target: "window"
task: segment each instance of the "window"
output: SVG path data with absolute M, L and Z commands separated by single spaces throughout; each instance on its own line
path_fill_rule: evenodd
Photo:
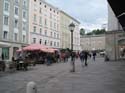
M 53 34 L 51 31 L 51 38 Z
M 37 20 L 37 17 L 35 13 L 34 15 L 34 22 L 38 21 Z
M 43 6 L 46 8 L 46 5 Z
M 18 28 L 18 21 L 19 20 L 15 19 L 14 26 L 16 28 Z
M 2 47 L 2 53 L 4 57 L 4 59 L 7 59 L 5 60 L 9 59 L 9 48 L 4 47 L 3 49 Z
M 19 10 L 18 7 L 15 6 L 15 15 L 18 15 Z
M 42 34 L 42 28 L 40 28 L 40 34 Z
M 24 36 L 23 34 L 23 42 L 25 42 L 26 38 L 25 34 Z
M 23 6 L 26 7 L 27 5 L 26 4 L 26 0 L 23 0 Z
M 8 16 L 4 16 L 4 25 L 8 25 L 9 23 L 9 17 Z
M 19 2 L 19 0 L 15 0 L 15 3 L 18 4 Z
M 8 12 L 9 10 L 9 2 L 5 2 L 4 5 L 4 10 Z
M 46 45 L 47 44 L 47 40 L 45 40 L 44 44 Z
M 50 46 L 54 45 L 53 44 L 52 40 L 50 43 Z
M 40 15 L 39 24 L 42 24 L 42 17 Z
M 36 38 L 33 38 L 33 43 L 36 43 Z
M 50 18 L 52 18 L 52 13 L 50 13 Z
M 36 26 L 33 27 L 33 32 L 36 32 Z
M 56 33 L 54 33 L 54 37 L 56 38 Z
M 42 13 L 42 8 L 40 8 L 39 13 Z
M 45 30 L 45 36 L 47 36 L 47 30 Z
M 22 26 L 24 27 L 22 27 L 23 31 L 26 31 L 26 26 L 27 28 L 26 22 L 23 22 Z
M 14 32 L 14 40 L 17 41 L 17 37 L 18 37 L 16 32 L 15 34 Z
M 40 6 L 42 4 L 40 1 Z
M 59 39 L 59 34 L 57 34 L 57 38 Z
M 23 11 L 23 18 L 26 19 L 26 11 Z
M 50 21 L 50 27 L 52 27 L 52 21 Z
M 41 44 L 42 43 L 42 39 L 40 39 L 39 43 Z
M 57 23 L 57 32 L 59 29 L 59 25 Z
M 37 6 L 38 5 L 34 4 L 34 11 L 37 11 Z
M 8 33 L 9 32 L 5 31 L 3 33 L 3 39 L 8 39 Z
M 56 23 L 54 23 L 54 28 L 56 28 Z
M 59 42 L 57 42 L 57 46 L 59 47 Z
M 45 27 L 47 24 L 47 19 L 45 19 Z
M 54 46 L 56 46 L 56 42 L 54 42 Z

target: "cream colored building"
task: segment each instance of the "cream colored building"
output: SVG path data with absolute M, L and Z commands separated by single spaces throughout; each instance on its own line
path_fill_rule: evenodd
M 81 36 L 80 40 L 81 46 L 81 50 L 90 50 L 88 51 L 97 50 L 105 50 L 105 35 L 84 35 L 86 36 Z
M 15 53 L 17 49 L 22 48 L 22 47 L 27 45 L 28 43 L 28 15 L 29 5 L 28 1 L 30 0 L 0 0 L 0 58 L 2 53 L 3 54 L 6 61 L 7 60 L 11 60 L 12 56 L 14 56 Z
M 80 37 L 79 24 L 81 23 L 69 15 L 65 12 L 64 11 L 60 11 L 60 24 L 61 38 L 61 48 L 65 49 L 66 48 L 72 49 L 71 48 L 71 32 L 69 31 L 69 27 L 68 27 L 71 22 L 72 24 L 72 21 L 75 25 L 75 29 L 73 33 L 73 50 L 77 50 L 75 51 L 80 50 Z
M 43 44 L 49 47 L 58 48 L 60 48 L 60 26 L 59 22 L 60 20 L 60 16 L 59 16 L 60 14 L 59 9 L 49 4 L 44 0 L 30 0 L 29 17 L 29 28 L 30 32 L 29 37 L 29 43 L 31 44 L 36 43 Z

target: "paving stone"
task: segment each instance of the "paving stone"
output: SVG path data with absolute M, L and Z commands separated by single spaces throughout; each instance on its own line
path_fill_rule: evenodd
M 72 73 L 70 72 L 71 68 L 71 66 L 70 62 L 64 63 L 57 63 L 50 65 L 52 66 L 41 65 L 37 65 L 34 67 L 29 67 L 31 68 L 27 71 L 17 71 L 13 73 L 0 73 L 0 93 L 25 93 L 26 91 L 26 84 L 31 81 L 35 81 L 37 85 L 38 89 L 38 93 L 125 93 L 125 62 L 119 62 L 121 61 L 115 62 L 104 62 L 104 59 L 102 58 L 97 58 L 95 62 L 90 59 L 88 61 L 88 65 L 87 67 L 83 66 L 81 66 L 80 60 L 76 60 L 75 64 L 76 70 L 76 72 Z

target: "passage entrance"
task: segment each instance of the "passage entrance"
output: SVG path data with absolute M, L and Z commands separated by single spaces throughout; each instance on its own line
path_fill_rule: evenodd
M 125 39 L 122 39 L 118 41 L 119 49 L 120 59 L 125 59 Z

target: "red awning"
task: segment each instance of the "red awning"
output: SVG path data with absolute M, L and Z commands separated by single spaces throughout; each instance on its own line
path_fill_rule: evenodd
M 32 44 L 23 48 L 23 51 L 32 51 L 36 50 L 47 51 L 47 47 L 43 45 L 37 44 Z
M 44 45 L 38 44 L 32 44 L 30 45 L 29 45 L 25 47 L 22 49 L 17 50 L 17 52 L 26 51 L 37 51 L 37 50 L 49 53 L 53 53 L 59 49 L 50 48 Z

